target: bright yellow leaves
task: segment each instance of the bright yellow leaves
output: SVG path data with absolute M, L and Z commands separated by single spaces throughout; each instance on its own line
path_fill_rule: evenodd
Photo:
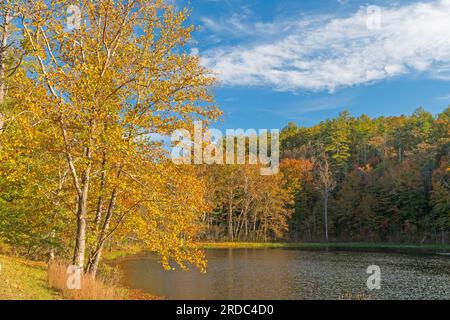
M 191 36 L 194 26 L 185 26 L 189 10 L 179 11 L 161 1 L 80 1 L 81 20 L 79 29 L 67 28 L 68 7 L 72 1 L 21 1 L 19 14 L 23 20 L 22 32 L 29 54 L 16 90 L 12 93 L 18 103 L 16 113 L 32 113 L 16 124 L 13 139 L 6 156 L 11 160 L 18 158 L 22 164 L 16 172 L 8 176 L 17 182 L 24 182 L 32 176 L 33 190 L 39 190 L 34 201 L 48 204 L 39 215 L 58 220 L 54 242 L 44 249 L 59 248 L 59 254 L 69 256 L 74 245 L 75 251 L 74 263 L 86 267 L 87 271 L 95 273 L 104 246 L 113 236 L 117 239 L 131 235 L 142 240 L 162 255 L 164 265 L 168 266 L 169 257 L 184 267 L 184 261 L 204 269 L 205 265 L 202 253 L 194 246 L 193 241 L 200 227 L 199 218 L 206 210 L 204 185 L 190 168 L 175 167 L 167 161 L 164 149 L 150 138 L 151 133 L 166 134 L 180 127 L 191 126 L 193 121 L 200 118 L 207 122 L 217 119 L 220 113 L 214 105 L 210 91 L 216 80 L 199 63 L 199 58 L 188 54 L 184 46 Z

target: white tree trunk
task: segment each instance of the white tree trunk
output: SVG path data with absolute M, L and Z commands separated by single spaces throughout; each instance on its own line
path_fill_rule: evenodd
M 6 93 L 6 86 L 5 82 L 6 78 L 6 66 L 5 62 L 7 53 L 7 47 L 9 35 L 9 25 L 11 18 L 9 10 L 4 13 L 4 24 L 2 29 L 2 33 L 0 46 L 0 109 L 0 134 L 3 129 L 4 123 L 4 113 L 3 106 L 4 100 Z

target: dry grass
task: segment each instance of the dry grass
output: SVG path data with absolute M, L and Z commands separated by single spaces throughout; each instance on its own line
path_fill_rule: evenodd
M 120 288 L 117 287 L 112 280 L 108 280 L 104 278 L 98 277 L 94 278 L 88 274 L 82 275 L 80 280 L 81 285 L 80 289 L 69 289 L 67 285 L 68 274 L 67 273 L 67 264 L 62 261 L 53 261 L 48 268 L 48 282 L 50 287 L 55 289 L 62 293 L 62 294 L 65 299 L 81 300 L 115 300 L 124 298 Z
M 129 300 L 163 300 L 167 299 L 165 297 L 157 296 L 150 294 L 138 289 L 131 289 L 129 290 L 128 291 L 128 295 L 126 299 Z

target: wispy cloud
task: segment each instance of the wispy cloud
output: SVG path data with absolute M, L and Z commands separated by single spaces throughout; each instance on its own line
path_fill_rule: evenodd
M 441 96 L 434 98 L 437 100 L 448 100 L 449 102 L 450 98 L 450 94 L 442 96 Z
M 324 112 L 329 111 L 343 110 L 353 103 L 354 97 L 355 96 L 347 94 L 343 95 L 342 94 L 330 95 L 324 97 L 312 98 L 303 100 L 301 103 L 296 103 L 286 106 L 282 108 L 276 107 L 270 108 L 260 109 L 260 111 L 268 112 L 275 115 L 288 119 L 305 120 L 309 120 L 304 115 L 315 113 L 320 111 Z
M 273 39 L 279 39 L 279 36 L 285 34 L 284 32 L 293 32 L 297 26 L 298 19 L 294 20 L 290 17 L 279 18 L 272 22 L 260 21 L 255 21 L 255 18 L 253 10 L 246 6 L 241 6 L 238 12 L 234 12 L 229 16 L 219 18 L 215 17 L 202 17 L 199 19 L 204 29 L 215 34 L 217 36 L 230 36 L 236 39 L 247 39 L 251 37 L 255 39 L 265 39 L 269 36 Z
M 364 7 L 346 17 L 319 16 L 269 23 L 254 22 L 250 26 L 243 16 L 235 16 L 229 25 L 239 32 L 250 30 L 255 33 L 254 42 L 248 41 L 236 46 L 225 46 L 202 52 L 203 63 L 217 72 L 225 84 L 250 86 L 267 85 L 277 90 L 294 91 L 303 89 L 332 91 L 338 88 L 368 83 L 398 76 L 419 73 L 439 79 L 450 79 L 450 38 L 448 34 L 450 27 L 450 0 L 441 0 L 430 2 L 380 8 L 379 15 L 379 25 L 371 26 L 374 12 Z M 220 24 L 211 20 L 208 26 L 219 32 Z

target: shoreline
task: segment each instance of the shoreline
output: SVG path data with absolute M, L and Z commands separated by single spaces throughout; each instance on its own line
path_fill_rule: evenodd
M 445 249 L 450 250 L 450 244 L 425 244 L 405 243 L 383 242 L 327 242 L 329 243 L 323 242 L 199 242 L 198 245 L 202 248 L 233 248 L 237 247 L 244 248 L 310 248 L 333 247 L 363 248 L 397 248 L 434 249 Z
M 378 242 L 374 243 L 360 242 L 330 242 L 328 243 L 320 242 L 234 242 L 197 242 L 198 247 L 205 250 L 216 249 L 282 249 L 315 250 L 336 250 L 360 252 L 375 252 L 398 253 L 419 253 L 446 256 L 450 256 L 450 244 L 425 244 L 403 243 L 387 243 Z M 109 252 L 105 252 L 103 259 L 106 263 L 136 255 L 145 253 L 150 251 L 136 245 L 131 247 Z
M 264 249 L 277 248 L 313 250 L 337 250 L 361 252 L 362 251 L 377 251 L 397 253 L 425 253 L 445 255 L 450 251 L 450 244 L 425 244 L 403 243 L 380 243 L 352 242 L 331 242 L 327 243 L 319 242 L 283 243 L 280 242 L 276 243 L 231 242 L 202 242 L 197 244 L 203 249 Z

